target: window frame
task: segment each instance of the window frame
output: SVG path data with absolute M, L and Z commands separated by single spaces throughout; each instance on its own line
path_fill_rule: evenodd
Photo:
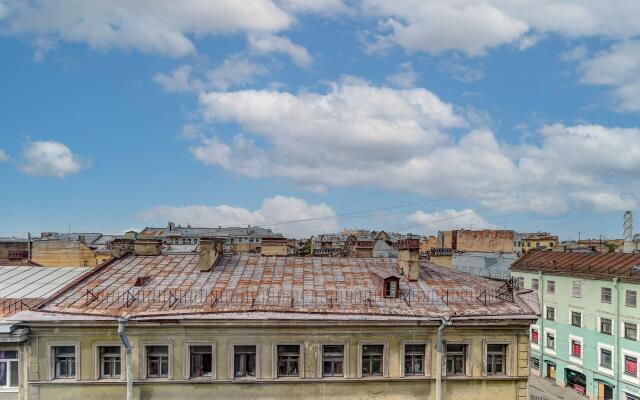
M 601 289 L 601 297 L 600 302 L 603 304 L 611 304 L 612 302 L 612 288 L 604 286 L 602 286 Z M 605 301 L 605 291 L 608 290 L 608 301 Z
M 615 321 L 614 319 L 607 316 L 608 317 L 603 317 L 598 315 L 597 318 L 598 327 L 597 328 L 597 332 L 607 336 L 611 336 L 615 335 Z M 610 333 L 604 332 L 602 329 L 602 324 L 603 320 L 607 320 L 610 321 Z
M 98 342 L 93 342 L 92 347 L 94 356 L 94 360 L 93 373 L 94 380 L 109 381 L 121 381 L 126 380 L 126 352 L 121 342 L 117 341 L 100 341 Z M 101 359 L 99 351 L 101 347 L 114 347 L 116 346 L 120 347 L 120 357 L 121 373 L 119 378 L 102 378 Z
M 536 355 L 530 355 L 530 367 L 532 370 L 540 372 L 541 370 L 541 364 L 540 357 L 539 357 Z M 537 368 L 536 365 L 535 367 L 533 362 L 534 358 L 537 362 Z
M 80 346 L 79 342 L 75 341 L 62 341 L 58 342 L 52 342 L 47 344 L 47 356 L 48 358 L 47 363 L 49 367 L 49 381 L 76 381 L 80 380 L 80 376 L 81 368 L 80 359 L 79 355 L 80 351 Z M 64 377 L 60 378 L 55 376 L 55 364 L 54 347 L 63 347 L 65 346 L 73 346 L 75 349 L 75 377 Z
M 173 379 L 173 346 L 172 342 L 166 341 L 160 341 L 158 342 L 141 342 L 141 352 L 140 363 L 141 379 L 148 381 L 164 381 Z M 147 348 L 153 346 L 168 346 L 168 351 L 167 355 L 168 359 L 168 372 L 167 377 L 149 377 L 147 368 L 148 364 L 148 360 L 147 359 L 148 355 Z
M 540 350 L 540 345 L 542 344 L 543 340 L 543 332 L 541 332 L 539 325 L 532 325 L 530 326 L 529 335 L 529 342 L 531 347 L 535 350 Z M 538 335 L 538 341 L 533 343 L 532 338 L 532 334 L 534 330 L 537 331 Z
M 448 377 L 468 377 L 472 375 L 471 355 L 473 350 L 471 341 L 445 341 L 444 345 L 444 349 L 443 360 L 444 366 L 442 369 L 443 376 Z M 466 346 L 465 351 L 464 362 L 465 362 L 463 374 L 448 374 L 446 365 L 447 361 L 447 344 L 458 345 L 462 345 Z
M 569 312 L 569 325 L 580 328 L 584 327 L 584 323 L 583 325 L 584 319 L 584 313 L 581 311 L 577 311 L 570 309 Z M 579 314 L 579 325 L 575 325 L 573 320 L 574 314 L 574 313 Z
M 344 379 L 348 377 L 349 365 L 349 341 L 343 342 L 324 342 L 318 343 L 318 354 L 319 354 L 317 366 L 317 375 L 323 379 Z M 324 376 L 324 346 L 343 346 L 343 376 Z
M 430 340 L 400 340 L 400 365 L 401 377 L 404 378 L 411 379 L 422 378 L 431 376 L 431 371 L 430 367 L 431 361 L 431 355 Z M 419 375 L 406 375 L 404 367 L 406 350 L 405 347 L 407 345 L 424 345 L 425 350 L 423 364 L 423 374 Z
M 539 291 L 540 282 L 539 278 L 532 278 L 531 283 L 531 289 L 535 291 Z M 535 282 L 535 286 L 534 284 Z
M 366 341 L 358 341 L 357 378 L 362 379 L 376 379 L 387 378 L 389 375 L 389 346 L 388 341 L 384 340 L 370 340 Z M 372 375 L 364 376 L 362 368 L 363 366 L 362 359 L 364 354 L 363 351 L 363 347 L 369 345 L 383 345 L 382 366 L 382 375 Z
M 556 356 L 557 342 L 557 335 L 555 329 L 548 328 L 544 328 L 544 341 L 543 345 L 544 353 Z M 553 337 L 554 346 L 552 347 L 548 347 L 548 334 L 551 334 Z
M 545 320 L 555 322 L 557 321 L 556 308 L 557 307 L 553 306 L 545 305 Z M 548 316 L 549 309 L 552 309 L 553 311 L 553 319 L 549 319 Z
M 546 283 L 546 294 L 555 295 L 556 291 L 556 281 L 554 280 L 547 280 Z
M 572 280 L 571 291 L 571 297 L 574 298 L 582 298 L 582 281 L 580 280 Z
M 621 380 L 627 382 L 632 383 L 637 385 L 640 384 L 640 372 L 637 367 L 640 367 L 640 353 L 622 348 L 621 349 L 621 370 L 619 374 Z M 626 373 L 626 356 L 632 357 L 636 359 L 636 375 L 634 376 Z
M 569 361 L 576 364 L 581 365 L 583 364 L 584 354 L 584 338 L 570 334 L 568 339 L 569 343 Z M 580 347 L 580 354 L 581 355 L 577 356 L 573 354 L 573 342 L 579 343 Z
M 621 337 L 627 340 L 636 341 L 638 341 L 638 324 L 633 322 L 623 321 L 621 321 Z M 635 329 L 636 333 L 635 338 L 631 338 L 627 337 L 626 330 L 626 326 L 627 324 L 636 326 L 635 327 Z
M 272 345 L 273 354 L 272 361 L 272 378 L 280 380 L 296 380 L 304 378 L 304 342 L 273 342 Z M 278 346 L 298 346 L 299 353 L 298 356 L 298 366 L 299 374 L 296 376 L 280 376 L 278 370 L 279 359 L 278 354 Z M 256 369 L 257 367 L 257 351 L 256 353 Z
M 216 342 L 214 341 L 188 341 L 184 343 L 184 355 L 185 353 L 184 362 L 184 377 L 188 380 L 196 381 L 200 380 L 205 381 L 211 380 L 215 380 L 217 376 L 216 349 L 217 351 Z M 212 361 L 211 367 L 212 371 L 210 376 L 191 377 L 191 347 L 196 346 L 206 346 L 211 347 Z
M 615 350 L 614 346 L 608 344 L 597 342 L 597 368 L 598 372 L 613 377 L 614 375 L 614 370 L 616 363 L 615 354 Z M 602 365 L 602 350 L 608 350 L 611 354 L 611 364 L 609 367 Z
M 22 385 L 20 379 L 22 374 L 21 367 L 21 350 L 17 348 L 13 349 L 0 349 L 1 352 L 16 351 L 16 358 L 6 358 L 2 359 L 2 362 L 6 363 L 6 385 L 0 387 L 0 393 L 14 393 L 19 392 Z M 18 371 L 17 386 L 11 386 L 11 378 L 12 376 L 10 364 L 14 362 L 17 363 Z
M 637 292 L 636 290 L 626 289 L 625 292 L 625 307 L 636 308 L 637 308 Z M 633 304 L 630 304 L 629 300 L 630 296 L 628 295 L 633 294 Z
M 483 343 L 483 376 L 488 377 L 503 377 L 512 376 L 512 369 L 511 350 L 513 347 L 513 340 L 484 340 Z M 489 374 L 487 369 L 488 363 L 489 354 L 488 347 L 490 345 L 504 345 L 503 360 L 503 373 L 494 373 Z
M 228 367 L 228 371 L 229 379 L 233 381 L 239 381 L 248 380 L 252 381 L 261 378 L 261 347 L 259 343 L 246 341 L 240 342 L 234 342 L 229 344 Z M 254 346 L 256 350 L 255 363 L 255 376 L 251 376 L 235 377 L 235 348 L 239 346 Z

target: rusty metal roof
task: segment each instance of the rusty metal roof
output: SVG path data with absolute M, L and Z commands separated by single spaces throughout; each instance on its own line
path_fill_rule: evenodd
M 231 313 L 285 313 L 363 316 L 367 315 L 417 317 L 465 316 L 474 317 L 507 316 L 536 318 L 537 304 L 532 304 L 525 292 L 511 291 L 507 283 L 474 276 L 422 261 L 419 281 L 411 282 L 400 274 L 396 259 L 341 257 L 285 257 L 244 254 L 223 256 L 209 272 L 199 271 L 198 254 L 164 254 L 157 256 L 127 256 L 96 268 L 91 273 L 80 278 L 40 307 L 39 311 L 103 316 L 129 315 L 133 317 L 170 316 L 183 318 L 187 315 Z M 400 296 L 396 298 L 384 298 L 373 275 L 400 275 Z M 142 287 L 134 286 L 139 277 L 148 277 Z
M 640 283 L 640 253 L 563 252 L 553 252 L 533 250 L 525 254 L 512 265 L 511 270 L 525 272 L 540 271 L 551 274 L 592 279 L 611 279 L 615 277 L 623 281 Z

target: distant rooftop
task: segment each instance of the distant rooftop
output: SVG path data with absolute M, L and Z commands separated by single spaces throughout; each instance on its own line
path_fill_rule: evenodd
M 169 223 L 167 227 L 147 227 L 139 234 L 139 238 L 147 239 L 152 238 L 160 239 L 172 236 L 189 237 L 244 237 L 248 236 L 259 237 L 282 237 L 282 234 L 274 233 L 271 229 L 259 227 L 195 227 L 189 226 L 185 227 Z

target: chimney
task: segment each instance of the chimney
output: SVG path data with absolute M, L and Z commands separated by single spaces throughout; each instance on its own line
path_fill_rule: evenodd
M 156 256 L 161 254 L 162 240 L 145 239 L 143 240 L 136 240 L 134 243 L 134 252 L 136 256 Z
M 172 222 L 168 222 L 167 228 L 169 231 L 173 231 L 175 228 L 175 224 Z
M 200 238 L 199 251 L 198 255 L 199 257 L 199 270 L 205 272 L 210 271 L 222 254 L 223 248 L 223 241 L 219 239 L 213 238 Z
M 405 239 L 399 242 L 398 247 L 399 252 L 398 259 L 399 266 L 403 275 L 410 281 L 418 281 L 420 269 L 419 260 L 419 253 L 420 239 Z
M 79 235 L 78 237 L 78 241 L 81 243 L 85 243 L 86 240 L 85 235 Z
M 624 245 L 623 249 L 624 253 L 631 253 L 635 251 L 635 244 L 633 241 L 633 228 L 632 211 L 625 211 L 624 216 L 624 225 L 623 223 L 624 233 L 623 235 L 624 239 Z

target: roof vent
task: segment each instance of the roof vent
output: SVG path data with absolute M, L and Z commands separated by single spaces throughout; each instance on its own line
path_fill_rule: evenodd
M 142 287 L 146 285 L 151 279 L 151 277 L 149 276 L 139 276 L 136 280 L 134 284 L 134 286 L 138 287 Z

